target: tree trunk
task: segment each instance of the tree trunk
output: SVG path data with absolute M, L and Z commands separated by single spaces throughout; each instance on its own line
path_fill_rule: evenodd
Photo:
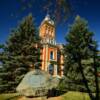
M 89 87 L 87 81 L 87 80 L 84 74 L 83 68 L 81 62 L 81 57 L 79 55 L 78 62 L 79 67 L 83 80 L 84 83 L 86 88 L 91 100 L 95 100 L 95 98 L 92 93 L 92 92 Z
M 94 50 L 93 61 L 94 72 L 95 78 L 96 90 L 96 98 L 95 96 L 96 100 L 99 100 L 99 85 L 98 78 L 97 71 L 96 58 L 97 54 L 96 53 L 96 49 Z

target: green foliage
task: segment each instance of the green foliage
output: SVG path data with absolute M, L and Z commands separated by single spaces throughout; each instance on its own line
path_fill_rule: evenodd
M 69 89 L 66 89 L 66 85 L 67 86 L 65 82 L 65 79 L 61 79 L 57 88 L 59 91 L 65 91 L 63 90 L 67 91 Z
M 57 66 L 57 62 L 55 61 L 51 61 L 49 62 L 53 65 L 56 64 Z
M 1 50 L 4 46 L 5 45 L 0 44 L 0 48 Z
M 40 40 L 39 36 L 38 31 L 35 26 L 34 23 L 33 19 L 31 14 L 30 14 L 21 21 L 17 28 L 13 29 L 13 30 L 9 37 L 9 38 L 5 45 L 4 43 L 3 51 L 1 53 L 0 60 L 2 63 L 3 67 L 4 68 L 0 69 L 0 80 L 2 80 L 0 84 L 0 92 L 8 92 L 15 91 L 15 89 L 18 84 L 23 77 L 25 73 L 29 71 L 31 67 L 39 68 L 41 60 L 40 59 Z
M 71 80 L 70 78 L 66 77 L 65 77 L 62 79 L 61 80 L 58 86 L 58 90 L 65 92 L 70 91 L 79 91 L 84 92 L 82 91 L 86 92 L 86 87 L 85 89 L 84 83 L 79 83 L 79 81 Z
M 78 16 L 75 19 L 74 23 L 70 26 L 68 34 L 65 39 L 66 39 L 66 45 L 64 46 L 65 62 L 65 76 L 71 80 L 72 80 L 72 82 L 76 85 L 74 86 L 81 85 L 80 89 L 80 91 L 85 83 L 86 90 L 87 88 L 88 86 L 89 88 L 92 92 L 96 89 L 94 89 L 95 84 L 96 86 L 95 81 L 94 68 L 93 63 L 94 63 L 93 59 L 94 55 L 94 49 L 92 48 L 96 47 L 96 43 L 94 39 L 93 41 L 93 32 L 90 32 L 88 26 L 87 21 L 86 21 Z

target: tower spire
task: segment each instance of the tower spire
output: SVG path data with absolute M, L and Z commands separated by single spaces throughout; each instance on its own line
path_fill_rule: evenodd
M 46 21 L 49 21 L 50 19 L 50 15 L 48 13 L 45 18 Z

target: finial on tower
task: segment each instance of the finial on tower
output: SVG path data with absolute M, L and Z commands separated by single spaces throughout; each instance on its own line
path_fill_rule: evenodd
M 47 21 L 49 21 L 50 20 L 50 16 L 51 15 L 47 14 L 44 20 Z
M 48 12 L 47 14 L 41 24 L 41 25 L 46 22 L 54 26 L 55 24 L 51 17 L 50 16 Z

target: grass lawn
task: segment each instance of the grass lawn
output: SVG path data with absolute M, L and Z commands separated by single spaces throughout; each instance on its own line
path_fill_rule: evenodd
M 89 97 L 87 93 L 82 93 L 82 92 L 73 92 L 73 91 L 70 91 L 61 96 L 60 95 L 61 99 L 60 100 L 90 100 Z M 18 100 L 18 93 L 12 93 L 12 94 L 0 94 L 0 100 Z M 54 99 L 54 98 L 51 99 L 50 100 L 56 100 L 57 99 L 58 100 L 57 98 Z M 48 100 L 49 100 L 49 99 Z
M 90 100 L 90 99 L 87 93 L 78 92 L 74 92 L 70 91 L 66 93 L 62 96 L 63 98 L 63 100 Z
M 11 93 L 7 94 L 0 94 L 0 100 L 17 100 L 19 94 L 17 93 Z

